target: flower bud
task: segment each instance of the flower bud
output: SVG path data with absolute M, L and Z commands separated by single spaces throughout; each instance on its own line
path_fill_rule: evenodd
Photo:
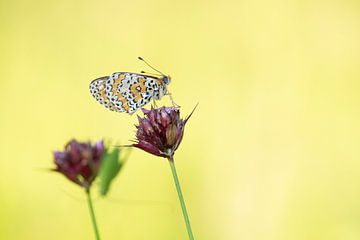
M 89 143 L 81 143 L 75 140 L 72 140 L 68 143 L 67 143 L 63 152 L 59 151 L 54 152 L 54 163 L 57 165 L 55 171 L 59 172 L 66 176 L 71 181 L 87 189 L 89 188 L 96 177 L 100 166 L 100 162 L 105 152 L 104 143 L 101 141 L 96 142 L 93 146 Z
M 147 109 L 142 109 L 145 116 L 142 118 L 138 117 L 139 123 L 137 127 L 136 139 L 136 143 L 132 145 L 154 155 L 163 157 L 168 158 L 172 157 L 175 151 L 178 147 L 181 142 L 183 135 L 185 125 L 190 116 L 184 120 L 180 118 L 180 112 L 178 108 L 172 107 L 161 107 L 161 108 L 146 110 Z

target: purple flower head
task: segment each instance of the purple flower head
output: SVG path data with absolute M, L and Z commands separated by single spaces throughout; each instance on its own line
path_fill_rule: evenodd
M 184 128 L 187 121 L 192 113 L 184 120 L 180 118 L 180 112 L 178 108 L 174 107 L 162 107 L 157 109 L 151 108 L 150 110 L 142 109 L 145 116 L 142 118 L 138 117 L 139 123 L 136 127 L 137 127 L 136 139 L 136 143 L 132 145 L 154 155 L 167 158 L 171 158 L 181 142 L 184 132 Z
M 75 183 L 89 190 L 89 188 L 96 177 L 99 169 L 101 160 L 105 152 L 105 149 L 103 141 L 96 142 L 93 146 L 89 143 L 82 143 L 72 139 L 69 143 L 67 143 L 63 152 L 59 151 L 54 151 L 54 160 L 56 167 L 54 170 L 63 174 L 70 180 Z

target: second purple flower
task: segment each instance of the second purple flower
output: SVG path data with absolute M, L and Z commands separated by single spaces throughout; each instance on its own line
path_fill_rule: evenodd
M 85 188 L 85 189 L 89 189 L 92 183 L 97 176 L 100 165 L 101 160 L 105 152 L 103 141 L 96 142 L 93 146 L 89 143 L 82 143 L 75 140 L 71 140 L 70 142 L 66 144 L 64 151 L 55 151 L 54 156 L 56 167 L 54 170 L 63 174 L 70 180 L 75 183 Z

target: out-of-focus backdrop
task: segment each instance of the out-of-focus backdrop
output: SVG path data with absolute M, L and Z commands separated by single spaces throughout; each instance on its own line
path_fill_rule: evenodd
M 31 239 L 41 240 L 94 239 L 83 191 L 60 175 L 46 170 L 53 167 L 52 151 L 60 148 L 73 137 L 82 140 L 108 139 L 119 144 L 128 144 L 134 135 L 136 117 L 109 111 L 93 100 L 87 88 L 92 79 L 119 71 L 134 71 L 149 70 L 136 56 L 142 56 L 173 79 L 169 88 L 185 117 L 198 102 L 198 108 L 186 127 L 185 137 L 176 155 L 176 162 L 196 239 L 217 240 L 319 240 L 351 240 L 360 238 L 360 6 L 358 1 L 323 0 L 295 1 L 276 0 L 172 1 L 113 1 L 53 1 L 1 0 L 0 9 L 0 239 L 8 240 Z M 167 160 L 154 157 L 134 149 L 125 167 L 114 183 L 108 199 L 95 196 L 95 205 L 102 239 L 151 239 L 178 240 L 186 239 L 186 232 Z M 158 105 L 171 103 L 166 96 Z

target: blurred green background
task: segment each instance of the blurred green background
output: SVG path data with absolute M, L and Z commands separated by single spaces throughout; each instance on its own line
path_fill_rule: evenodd
M 94 239 L 84 192 L 61 175 L 45 171 L 53 166 L 52 151 L 60 148 L 73 137 L 83 140 L 109 139 L 120 144 L 127 144 L 134 136 L 136 117 L 108 111 L 93 99 L 88 90 L 90 80 L 119 71 L 134 71 L 149 70 L 136 56 L 142 56 L 162 71 L 171 75 L 173 80 L 169 88 L 185 117 L 199 101 L 199 107 L 188 123 L 183 141 L 176 155 L 177 166 L 196 239 L 217 240 L 275 240 L 360 239 L 360 2 L 351 0 L 265 1 L 261 0 L 185 1 L 114 1 L 53 1 L 0 0 L 0 7 L 0 239 L 12 240 L 25 239 Z M 95 196 L 95 205 L 102 239 L 146 239 L 183 240 L 187 236 L 169 166 L 165 159 L 156 158 L 139 150 L 133 150 L 130 159 L 114 183 L 108 199 Z M 171 104 L 166 96 L 159 104 Z

